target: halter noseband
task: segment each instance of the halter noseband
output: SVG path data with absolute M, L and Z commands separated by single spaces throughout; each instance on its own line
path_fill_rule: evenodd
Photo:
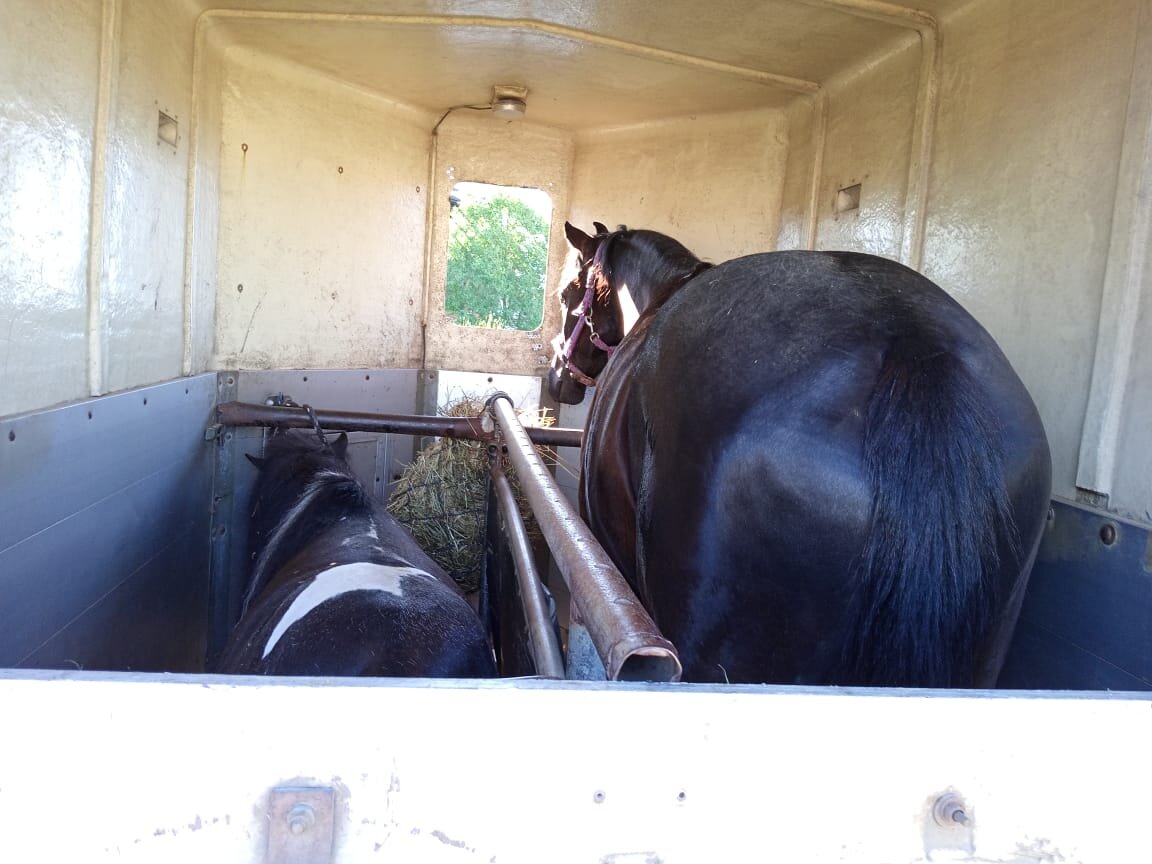
M 595 387 L 595 380 L 578 368 L 572 361 L 572 354 L 590 313 L 595 293 L 595 286 L 592 280 L 586 275 L 587 286 L 577 314 L 577 321 L 569 337 L 557 351 L 562 361 L 562 367 L 578 382 L 587 387 Z M 606 344 L 597 334 L 591 333 L 589 340 L 593 346 L 612 356 L 617 347 Z M 560 342 L 559 334 L 555 341 Z

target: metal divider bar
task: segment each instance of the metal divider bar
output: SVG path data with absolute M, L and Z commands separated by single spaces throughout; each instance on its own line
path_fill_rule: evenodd
M 315 414 L 320 425 L 326 430 L 421 435 L 489 441 L 493 438 L 493 430 L 484 428 L 485 417 L 451 417 L 317 410 Z M 291 407 L 262 405 L 232 401 L 220 404 L 217 409 L 218 423 L 224 426 L 277 426 L 297 428 L 312 428 L 312 422 L 304 409 Z M 532 427 L 527 434 L 533 443 L 545 446 L 581 446 L 582 430 L 554 427 Z
M 610 680 L 679 681 L 682 669 L 674 645 L 664 638 L 627 583 L 566 499 L 538 456 L 507 395 L 498 393 L 489 400 L 489 408 L 503 437 L 520 484 L 582 617 Z
M 565 679 L 565 667 L 559 642 L 552 626 L 546 599 L 532 556 L 531 545 L 515 500 L 514 493 L 497 457 L 493 461 L 491 475 L 498 504 L 506 526 L 506 535 L 513 558 L 522 606 L 528 629 L 529 648 L 537 674 L 546 678 Z

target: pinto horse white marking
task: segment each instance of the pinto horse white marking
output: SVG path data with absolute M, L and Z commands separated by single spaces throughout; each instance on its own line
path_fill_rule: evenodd
M 213 667 L 224 674 L 401 677 L 494 677 L 497 671 L 485 626 L 452 580 L 389 513 L 356 480 L 347 461 L 347 436 L 343 433 L 330 443 L 309 432 L 277 432 L 266 441 L 264 457 L 248 456 L 258 470 L 250 508 L 249 558 L 254 562 L 239 619 Z
M 384 591 L 397 597 L 403 597 L 402 576 L 420 576 L 431 579 L 431 574 L 413 567 L 398 567 L 362 562 L 357 562 L 333 567 L 318 574 L 306 588 L 298 594 L 274 629 L 263 651 L 263 659 L 269 655 L 283 634 L 294 624 L 324 603 L 340 595 L 351 591 L 364 590 Z

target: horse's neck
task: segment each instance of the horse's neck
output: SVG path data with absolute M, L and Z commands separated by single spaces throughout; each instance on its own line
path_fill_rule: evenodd
M 359 505 L 347 497 L 350 489 L 359 489 L 354 479 L 338 475 L 322 476 L 307 486 L 294 503 L 278 521 L 270 533 L 253 566 L 251 580 L 244 598 L 244 610 L 268 584 L 273 575 L 319 531 L 341 518 L 366 516 L 371 519 L 371 508 L 366 502 Z M 342 501 L 339 505 L 334 505 L 336 500 Z
M 622 327 L 622 332 L 626 334 L 631 331 L 640 318 L 658 309 L 685 284 L 701 272 L 707 265 L 697 260 L 694 266 L 683 273 L 671 277 L 666 281 L 657 282 L 641 279 L 633 279 L 633 284 L 629 286 L 629 280 L 622 280 L 616 287 L 615 294 Z

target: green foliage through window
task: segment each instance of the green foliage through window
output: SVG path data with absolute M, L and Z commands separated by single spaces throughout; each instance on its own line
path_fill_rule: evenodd
M 452 189 L 448 244 L 445 311 L 460 325 L 531 331 L 541 326 L 547 266 L 551 204 L 546 193 L 536 190 L 461 182 Z

